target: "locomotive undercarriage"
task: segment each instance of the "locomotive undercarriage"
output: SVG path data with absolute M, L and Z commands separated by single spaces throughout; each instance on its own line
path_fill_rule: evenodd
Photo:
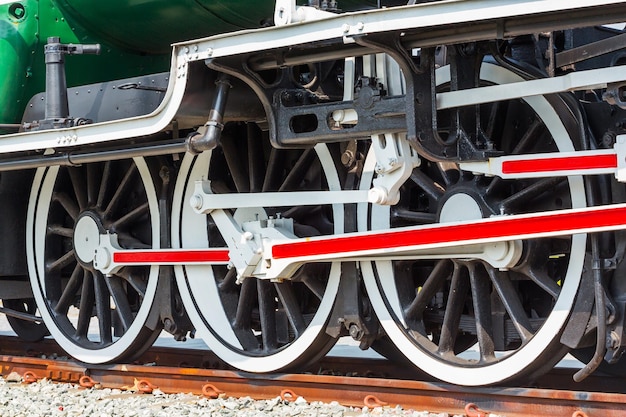
M 163 326 L 181 338 L 191 330 L 230 365 L 251 372 L 271 372 L 301 367 L 329 351 L 339 335 L 348 335 L 393 357 L 401 354 L 432 377 L 460 385 L 487 385 L 534 377 L 554 365 L 571 348 L 590 363 L 576 375 L 579 380 L 595 369 L 603 358 L 617 362 L 624 348 L 623 221 L 626 210 L 623 186 L 626 136 L 622 131 L 624 67 L 563 69 L 584 61 L 574 54 L 556 55 L 544 45 L 574 27 L 626 21 L 626 7 L 620 2 L 541 3 L 502 1 L 497 7 L 465 0 L 334 16 L 312 13 L 312 20 L 297 23 L 281 14 L 283 26 L 175 44 L 168 88 L 149 91 L 163 96 L 153 113 L 51 130 L 38 130 L 41 123 L 30 123 L 27 132 L 2 137 L 0 171 L 37 168 L 27 206 L 25 241 L 32 294 L 25 291 L 14 298 L 28 300 L 34 296 L 42 320 L 64 349 L 81 361 L 101 363 L 130 359 L 153 341 Z M 600 106 L 609 106 L 611 123 L 588 122 L 587 118 Z M 127 80 L 120 83 L 134 91 L 142 84 Z

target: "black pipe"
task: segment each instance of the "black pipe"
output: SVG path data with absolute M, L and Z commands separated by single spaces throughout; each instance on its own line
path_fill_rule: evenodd
M 36 323 L 42 323 L 43 321 L 41 317 L 30 314 L 3 307 L 0 307 L 0 312 L 8 316 L 17 318 L 26 321 Z
M 208 119 L 204 126 L 205 130 L 203 134 L 197 133 L 190 135 L 188 142 L 188 146 L 187 151 L 193 154 L 198 154 L 204 151 L 211 150 L 216 147 L 224 127 L 223 118 L 229 91 L 231 84 L 227 75 L 221 74 L 215 82 L 216 86 L 215 94 L 212 108 L 209 113 Z
M 603 280 L 603 265 L 601 265 L 602 259 L 596 258 L 600 251 L 599 234 L 592 234 L 591 239 L 593 259 L 593 269 L 594 287 L 595 307 L 597 320 L 596 339 L 596 344 L 594 354 L 591 360 L 582 368 L 574 374 L 573 379 L 576 382 L 580 382 L 594 372 L 601 363 L 606 352 L 606 347 L 607 325 L 606 320 L 607 316 L 605 298 L 605 290 Z
M 89 163 L 111 160 L 115 160 L 126 159 L 134 157 L 144 157 L 166 155 L 186 152 L 188 146 L 187 139 L 174 139 L 174 140 L 155 143 L 147 145 L 116 149 L 110 149 L 96 150 L 88 152 L 71 152 L 47 156 L 43 155 L 28 156 L 21 158 L 17 158 L 6 160 L 0 160 L 0 172 L 54 166 L 74 166 Z

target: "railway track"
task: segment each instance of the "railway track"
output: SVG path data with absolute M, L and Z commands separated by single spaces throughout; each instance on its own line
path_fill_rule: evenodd
M 465 388 L 434 382 L 407 372 L 405 367 L 391 365 L 388 361 L 380 359 L 361 359 L 338 357 L 327 357 L 304 373 L 294 374 L 264 375 L 252 374 L 231 370 L 208 351 L 174 348 L 154 347 L 134 364 L 114 365 L 86 365 L 57 356 L 61 351 L 52 340 L 30 344 L 6 336 L 0 338 L 0 343 L 3 347 L 0 362 L 3 377 L 16 371 L 26 383 L 45 378 L 55 381 L 76 383 L 85 387 L 128 388 L 148 393 L 157 388 L 166 393 L 185 392 L 212 397 L 222 396 L 237 397 L 249 396 L 256 399 L 268 399 L 280 396 L 287 400 L 295 400 L 299 395 L 309 401 L 337 401 L 346 406 L 401 406 L 406 409 L 480 416 L 492 413 L 508 417 L 535 416 L 588 416 L 623 416 L 626 411 L 626 379 L 599 375 L 577 384 L 572 382 L 573 369 L 557 368 L 530 387 Z

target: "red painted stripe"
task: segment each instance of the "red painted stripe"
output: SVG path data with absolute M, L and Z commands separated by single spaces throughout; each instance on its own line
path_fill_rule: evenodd
M 272 257 L 276 259 L 347 253 L 358 251 L 381 250 L 422 245 L 432 245 L 456 242 L 470 243 L 474 241 L 493 238 L 502 239 L 556 232 L 566 234 L 584 231 L 585 229 L 609 227 L 618 228 L 626 225 L 626 205 L 578 212 L 543 214 L 525 218 L 505 217 L 495 220 L 487 219 L 465 224 L 441 224 L 405 230 L 388 231 L 372 235 L 346 235 L 339 237 L 274 245 L 272 249 Z
M 503 174 L 516 174 L 538 172 L 602 169 L 615 169 L 617 166 L 617 158 L 616 154 L 606 154 L 604 155 L 594 155 L 566 157 L 559 157 L 544 159 L 510 160 L 502 162 L 502 170 Z
M 132 264 L 148 264 L 171 263 L 196 263 L 200 262 L 213 263 L 225 263 L 229 262 L 229 250 L 220 248 L 222 249 L 202 250 L 189 250 L 167 251 L 139 251 L 117 252 L 113 254 L 113 259 L 115 263 Z

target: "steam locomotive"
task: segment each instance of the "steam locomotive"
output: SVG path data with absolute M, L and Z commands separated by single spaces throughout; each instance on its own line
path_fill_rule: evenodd
M 574 377 L 579 381 L 598 368 L 623 375 L 626 343 L 626 221 L 626 66 L 626 2 L 612 0 L 463 0 L 394 2 L 355 0 L 294 1 L 162 0 L 89 2 L 85 0 L 0 0 L 0 238 L 1 310 L 19 337 L 32 341 L 51 335 L 67 353 L 82 362 L 97 364 L 132 360 L 149 347 L 164 328 L 178 340 L 197 335 L 228 365 L 253 373 L 302 369 L 328 352 L 340 336 L 348 336 L 394 360 L 409 362 L 436 379 L 468 387 L 530 380 L 550 369 L 569 352 L 586 363 Z

